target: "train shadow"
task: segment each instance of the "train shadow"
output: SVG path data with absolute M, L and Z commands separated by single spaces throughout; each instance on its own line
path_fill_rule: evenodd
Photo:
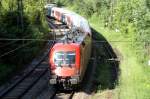
M 88 66 L 87 69 L 85 76 L 81 85 L 82 86 L 81 91 L 87 93 L 87 94 L 91 94 L 91 93 L 108 89 L 113 89 L 117 86 L 118 82 L 118 78 L 120 71 L 119 67 L 119 63 L 117 54 L 114 50 L 111 45 L 105 38 L 103 35 L 94 29 L 92 27 L 93 38 L 92 36 L 93 40 L 92 57 L 93 59 L 93 56 L 96 60 L 95 61 L 93 60 L 90 61 Z M 96 62 L 96 67 L 94 68 L 93 63 L 94 62 Z M 92 80 L 90 82 L 90 76 L 92 76 Z M 92 72 L 92 69 L 94 69 L 95 69 L 93 74 Z M 95 54 L 93 53 L 94 51 L 95 49 Z M 91 83 L 93 84 L 90 84 Z

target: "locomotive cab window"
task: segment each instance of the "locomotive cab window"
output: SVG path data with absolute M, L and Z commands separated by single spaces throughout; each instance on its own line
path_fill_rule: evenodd
M 75 64 L 75 55 L 76 57 L 75 52 L 69 51 L 66 52 L 56 52 L 54 56 L 54 62 L 56 65 L 60 65 L 69 64 L 67 65 L 71 64 Z

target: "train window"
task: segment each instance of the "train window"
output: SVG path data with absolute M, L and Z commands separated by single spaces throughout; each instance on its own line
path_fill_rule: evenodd
M 67 52 L 56 52 L 54 56 L 54 60 L 55 64 L 59 65 L 64 64 L 75 64 L 75 52 L 69 51 Z
M 75 52 L 66 52 L 66 64 L 75 64 Z
M 64 57 L 64 53 L 62 52 L 57 52 L 56 54 L 55 52 L 54 60 L 55 64 L 63 64 Z

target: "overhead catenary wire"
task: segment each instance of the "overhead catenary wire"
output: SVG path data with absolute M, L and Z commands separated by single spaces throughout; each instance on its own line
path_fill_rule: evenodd
M 34 42 L 35 41 L 32 41 L 28 43 L 20 46 L 16 48 L 5 53 L 1 55 L 0 54 L 0 58 L 1 58 L 11 53 L 24 47 Z
M 26 39 L 18 38 L 12 39 L 14 38 L 0 38 L 0 41 L 46 41 L 51 42 L 58 41 L 62 41 L 60 40 L 56 40 L 42 39 L 34 39 L 30 38 Z M 124 41 L 118 40 L 119 41 L 115 40 L 112 40 L 108 41 L 104 40 L 93 40 L 91 41 L 97 43 L 101 42 L 99 43 L 113 42 L 150 42 L 150 41 L 139 41 L 125 40 L 127 41 L 123 40 Z M 86 41 L 87 41 L 87 40 L 86 39 Z
M 3 48 L 9 45 L 16 43 L 18 41 L 12 41 L 4 45 L 0 46 L 0 48 Z
M 10 42 L 2 46 L 0 46 L 0 48 L 2 48 L 15 43 L 19 41 L 17 40 L 7 40 L 10 41 Z M 30 35 L 27 35 L 23 37 L 24 39 L 30 37 Z
M 0 38 L 0 41 L 53 41 L 55 40 L 42 39 L 30 39 L 32 38 L 26 39 L 18 38 L 14 39 L 8 38 Z

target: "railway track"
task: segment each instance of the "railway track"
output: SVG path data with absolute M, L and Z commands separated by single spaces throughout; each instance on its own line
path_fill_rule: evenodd
M 53 96 L 49 98 L 51 99 L 72 99 L 75 93 L 75 91 L 65 92 L 60 92 L 56 91 L 53 95 Z
M 48 48 L 43 55 L 43 56 L 40 57 L 40 59 L 36 60 L 33 61 L 25 71 L 23 71 L 23 74 L 19 77 L 18 78 L 18 79 L 14 81 L 10 84 L 9 85 L 9 86 L 0 92 L 0 99 L 20 99 L 26 95 L 27 92 L 28 94 L 28 91 L 32 89 L 35 84 L 39 82 L 37 81 L 41 81 L 39 80 L 46 75 L 48 71 L 48 64 L 47 60 L 48 60 L 49 47 Z M 48 43 L 49 46 L 53 46 L 52 45 L 52 43 Z

